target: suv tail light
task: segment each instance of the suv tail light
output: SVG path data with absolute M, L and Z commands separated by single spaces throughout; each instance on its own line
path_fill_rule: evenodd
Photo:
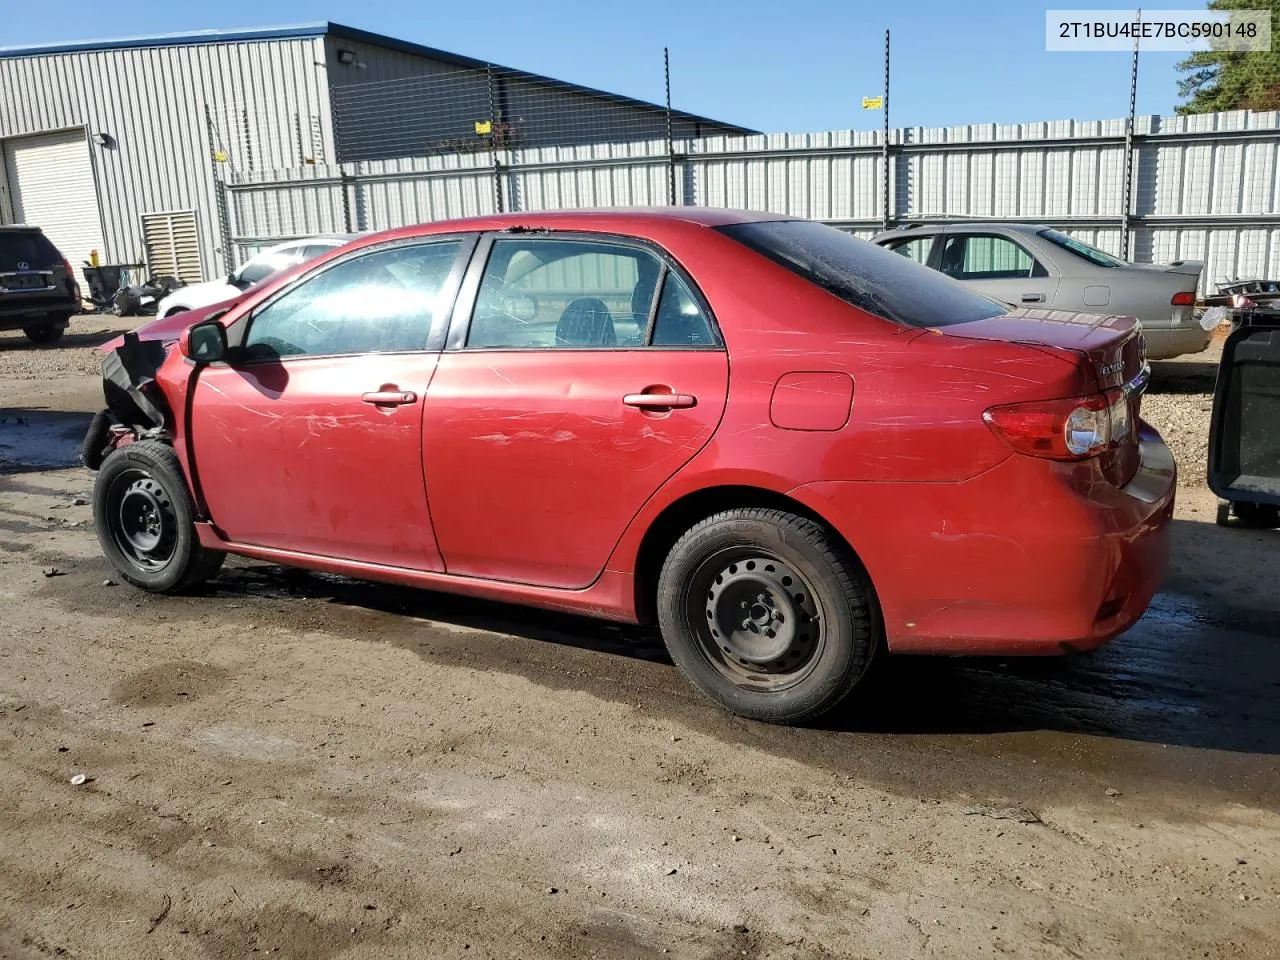
M 1196 299 L 1195 293 L 1192 291 L 1176 292 L 1171 299 L 1171 305 L 1176 306 L 1194 306 Z
M 984 420 L 1001 439 L 1017 452 L 1046 459 L 1073 461 L 1097 456 L 1114 443 L 1123 442 L 1130 434 L 1132 426 L 1128 400 L 1123 390 L 1115 389 L 1093 396 L 1011 404 L 994 407 L 984 412 Z

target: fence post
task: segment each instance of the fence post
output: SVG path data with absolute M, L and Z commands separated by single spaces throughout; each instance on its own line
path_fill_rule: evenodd
M 499 160 L 496 130 L 498 129 L 498 114 L 492 64 L 486 64 L 486 75 L 488 91 L 489 109 L 489 137 L 491 158 L 493 167 L 494 191 L 495 207 L 498 214 L 504 212 L 504 195 L 502 179 L 502 167 Z
M 236 260 L 232 247 L 229 217 L 229 207 L 226 194 L 226 185 L 221 176 L 222 169 L 218 157 L 217 137 L 211 111 L 206 102 L 204 106 L 209 147 L 209 157 L 214 187 L 215 210 L 219 234 L 218 238 L 219 248 L 215 255 L 221 255 L 221 268 L 219 272 L 224 275 L 236 266 Z
M 891 206 L 890 163 L 889 141 L 890 129 L 889 109 L 890 105 L 889 95 L 890 89 L 890 31 L 886 28 L 885 35 L 883 113 L 882 152 L 883 181 L 882 210 L 882 225 L 885 230 L 889 229 L 893 219 Z
M 1133 165 L 1134 157 L 1134 137 L 1139 50 L 1139 39 L 1135 30 L 1134 48 L 1132 58 L 1129 109 L 1126 120 L 1124 154 L 1124 176 L 1122 198 L 1120 246 L 1119 256 L 1126 260 L 1131 259 L 1130 238 L 1132 195 L 1134 175 Z M 1141 9 L 1137 13 L 1137 20 L 1141 22 Z
M 672 111 L 671 102 L 669 48 L 664 47 L 665 122 L 666 145 L 668 160 L 668 201 L 673 207 L 676 203 L 676 161 L 674 152 Z

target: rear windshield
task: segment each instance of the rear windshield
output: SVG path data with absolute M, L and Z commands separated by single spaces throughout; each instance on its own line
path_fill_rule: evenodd
M 997 316 L 1008 312 L 1008 306 L 977 293 L 957 281 L 900 255 L 822 224 L 804 220 L 789 220 L 734 224 L 718 227 L 720 231 L 850 304 L 870 314 L 911 327 L 939 327 Z
M 1038 236 L 1098 266 L 1110 268 L 1124 265 L 1124 261 L 1118 259 L 1090 245 L 1057 231 L 1047 229 L 1039 232 Z
M 58 264 L 61 260 L 61 256 L 53 245 L 42 233 L 35 231 L 18 231 L 0 230 L 0 270 L 15 271 L 19 262 L 28 263 L 31 269 L 48 267 Z

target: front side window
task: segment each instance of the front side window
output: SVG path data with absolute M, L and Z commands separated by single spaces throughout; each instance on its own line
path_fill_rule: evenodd
M 1004 236 L 988 234 L 960 234 L 947 237 L 940 264 L 942 272 L 958 280 L 982 280 L 1015 279 L 1046 275 L 1045 271 L 1021 245 Z
M 245 343 L 246 357 L 252 360 L 307 356 L 424 350 L 435 315 L 442 309 L 441 294 L 460 248 L 460 240 L 388 248 L 346 260 L 307 279 L 267 305 L 252 318 Z
M 1092 246 L 1060 232 L 1052 230 L 1039 231 L 1038 236 L 1097 266 L 1108 268 L 1124 266 L 1125 262 Z
M 1008 307 L 984 296 L 947 277 L 894 252 L 819 223 L 803 220 L 781 220 L 740 223 L 715 228 L 738 242 L 864 312 L 897 323 L 915 327 L 939 327 L 996 316 L 1008 312 Z
M 532 239 L 499 239 L 494 242 L 478 295 L 466 346 L 471 348 L 611 348 L 644 345 L 655 291 L 663 266 L 655 255 L 634 246 L 591 241 Z

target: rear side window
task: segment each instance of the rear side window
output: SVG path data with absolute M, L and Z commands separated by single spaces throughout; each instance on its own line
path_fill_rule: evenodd
M 11 271 L 17 270 L 17 263 L 24 262 L 28 264 L 30 269 L 45 268 L 58 264 L 62 258 L 56 248 L 42 233 L 33 231 L 10 231 L 0 230 L 0 270 Z
M 1002 315 L 1008 307 L 984 296 L 943 275 L 901 255 L 822 224 L 801 220 L 737 223 L 716 229 L 859 309 L 876 316 L 911 327 L 938 327 Z

